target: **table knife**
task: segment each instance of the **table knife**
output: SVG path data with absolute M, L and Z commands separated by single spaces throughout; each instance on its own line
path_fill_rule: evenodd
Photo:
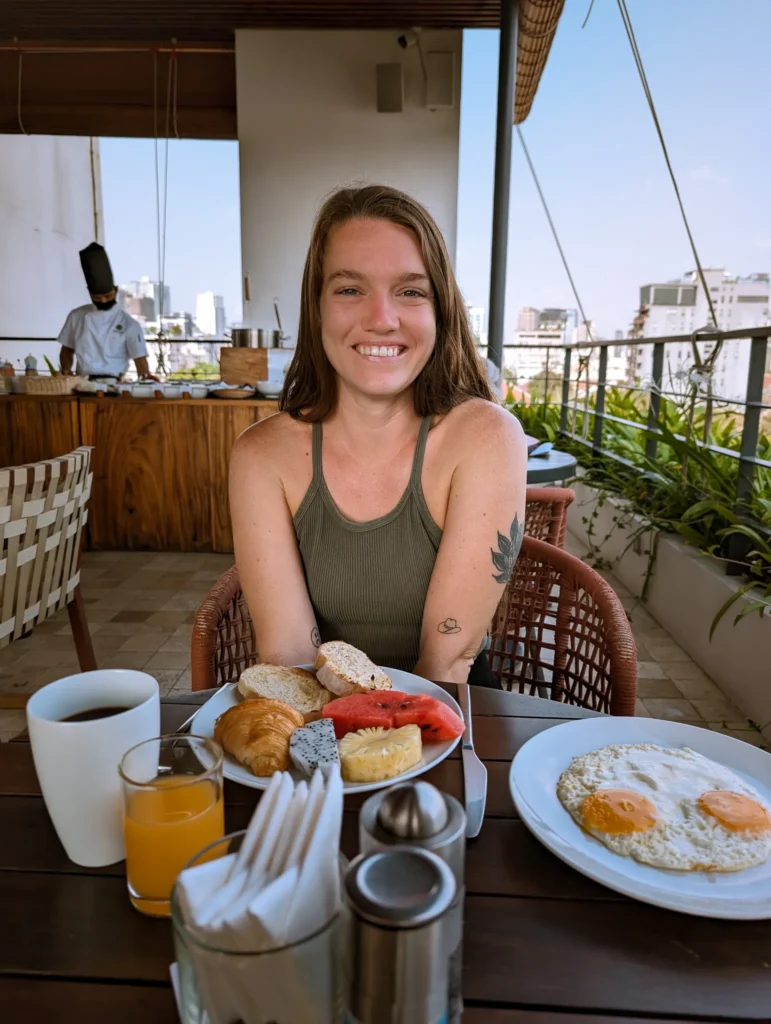
M 467 683 L 458 683 L 458 699 L 463 716 L 465 729 L 463 734 L 461 752 L 464 780 L 465 807 L 467 819 L 466 834 L 467 838 L 475 838 L 481 830 L 485 814 L 487 786 L 487 770 L 475 752 L 473 744 L 470 688 Z

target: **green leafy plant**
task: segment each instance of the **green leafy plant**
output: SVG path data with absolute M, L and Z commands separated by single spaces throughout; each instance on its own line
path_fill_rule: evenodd
M 186 367 L 168 374 L 167 379 L 171 380 L 178 379 L 205 379 L 219 377 L 219 368 L 217 365 L 205 362 L 197 362 L 191 367 Z
M 750 600 L 733 622 L 755 611 L 762 615 L 771 607 L 771 470 L 757 466 L 752 492 L 744 501 L 736 501 L 739 461 L 711 448 L 739 452 L 741 441 L 741 423 L 734 413 L 716 412 L 706 432 L 710 447 L 702 446 L 708 409 L 696 405 L 691 416 L 687 403 L 661 399 L 657 431 L 647 430 L 648 398 L 637 393 L 608 387 L 605 400 L 605 413 L 615 419 L 605 419 L 601 453 L 596 453 L 588 443 L 594 424 L 594 397 L 586 402 L 584 409 L 570 410 L 566 433 L 560 430 L 561 406 L 553 402 L 506 402 L 508 408 L 520 419 L 527 434 L 549 440 L 575 455 L 582 470 L 582 480 L 599 493 L 595 511 L 583 518 L 590 546 L 589 559 L 597 568 L 612 568 L 602 552 L 613 531 L 623 526 L 632 531 L 624 553 L 644 535 L 652 531 L 643 596 L 645 600 L 655 561 L 660 533 L 676 533 L 685 543 L 724 560 L 745 577 L 744 582 L 718 612 L 711 626 L 710 638 L 724 615 L 746 594 Z M 603 539 L 596 536 L 595 526 L 599 510 L 610 497 L 616 498 L 621 510 L 614 514 L 611 530 Z M 757 457 L 771 462 L 771 438 L 761 433 Z

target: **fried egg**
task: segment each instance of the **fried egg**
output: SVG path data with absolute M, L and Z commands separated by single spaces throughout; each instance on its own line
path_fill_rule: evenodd
M 580 826 L 614 852 L 654 867 L 685 871 L 737 871 L 763 863 L 771 853 L 771 812 L 759 793 L 731 770 L 689 749 L 669 749 L 653 744 L 610 745 L 576 758 L 558 780 L 557 795 L 563 806 Z

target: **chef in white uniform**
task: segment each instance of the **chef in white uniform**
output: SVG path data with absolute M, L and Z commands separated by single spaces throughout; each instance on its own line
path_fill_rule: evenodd
M 80 260 L 91 302 L 70 312 L 58 338 L 61 348 L 61 368 L 64 373 L 71 373 L 76 360 L 78 374 L 94 377 L 121 377 L 129 367 L 129 361 L 133 359 L 139 377 L 155 379 L 149 372 L 146 343 L 141 325 L 117 304 L 117 291 L 107 253 L 102 246 L 94 242 L 80 252 Z

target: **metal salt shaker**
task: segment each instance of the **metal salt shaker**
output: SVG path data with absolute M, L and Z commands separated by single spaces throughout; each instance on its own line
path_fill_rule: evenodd
M 466 817 L 463 807 L 456 799 L 423 780 L 402 783 L 378 792 L 368 799 L 361 809 L 359 823 L 359 848 L 362 854 L 389 848 L 397 844 L 429 850 L 441 858 L 453 871 L 456 884 L 456 896 L 443 921 L 447 949 L 450 960 L 448 1022 L 458 1024 L 463 1014 L 462 981 L 462 952 L 463 908 L 465 891 L 464 876 Z
M 349 917 L 349 954 L 346 960 L 346 1010 L 343 1024 L 448 1024 L 448 960 L 444 919 L 455 897 L 455 878 L 449 866 L 435 854 L 415 847 L 395 846 L 390 848 L 361 855 L 351 863 L 345 876 L 344 890 Z

